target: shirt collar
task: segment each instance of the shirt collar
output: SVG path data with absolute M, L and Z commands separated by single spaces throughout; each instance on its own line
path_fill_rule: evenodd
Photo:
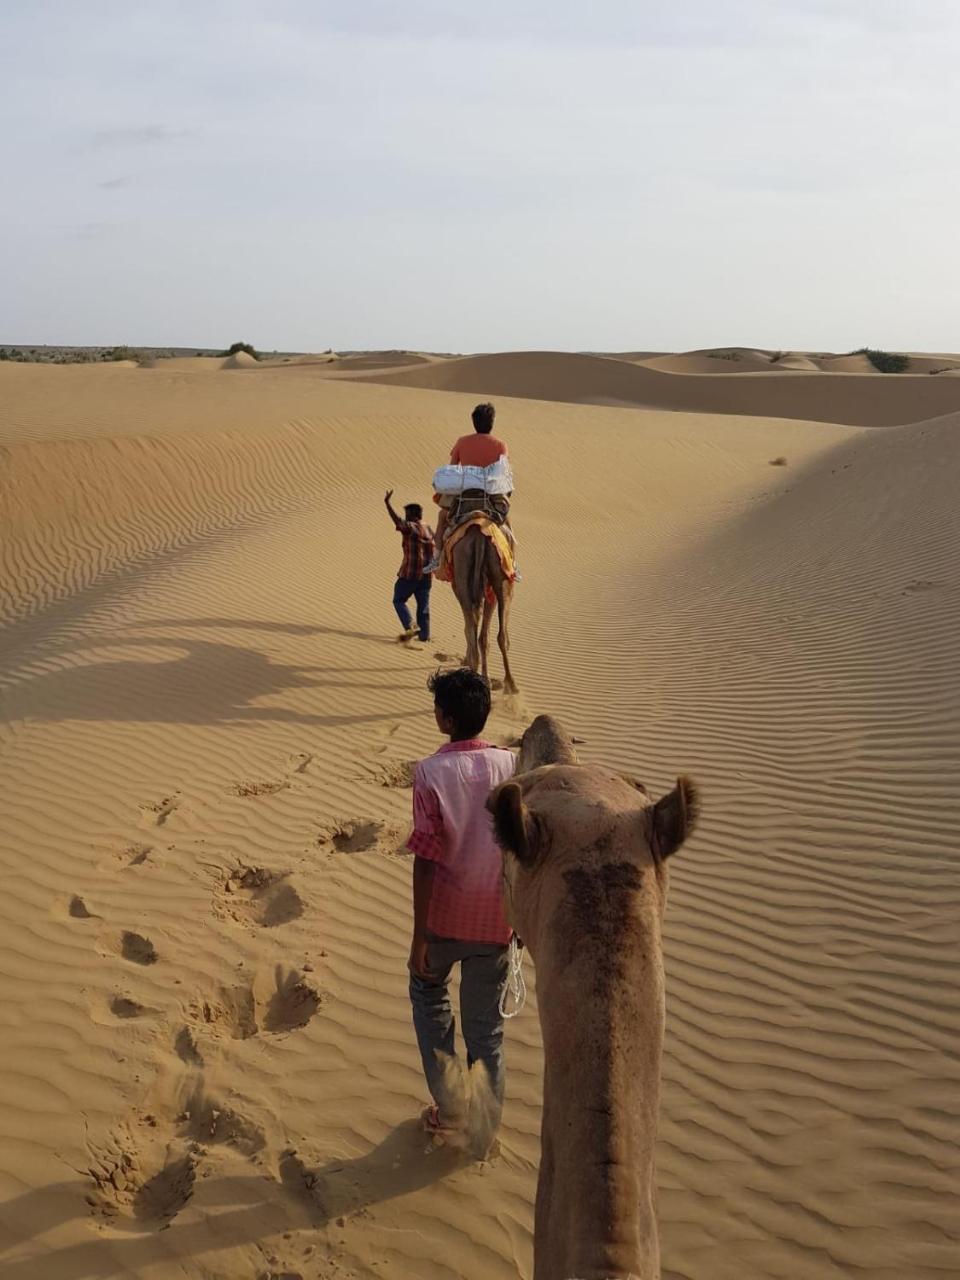
M 438 750 L 437 754 L 459 751 L 468 751 L 484 749 L 489 749 L 493 744 L 479 738 L 472 738 L 472 739 L 455 742 L 449 742 L 441 746 Z

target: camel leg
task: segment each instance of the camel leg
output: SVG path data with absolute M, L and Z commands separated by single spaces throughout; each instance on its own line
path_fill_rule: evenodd
M 462 608 L 464 619 L 466 644 L 467 644 L 465 664 L 468 669 L 475 672 L 479 670 L 480 662 L 480 648 L 478 640 L 478 634 L 480 622 L 480 611 L 467 604 L 462 602 Z
M 468 534 L 467 538 L 461 540 L 453 550 L 453 584 L 454 592 L 462 611 L 466 644 L 464 666 L 473 671 L 477 671 L 479 667 L 479 652 L 478 635 L 481 607 L 472 603 L 472 586 L 477 548 L 475 540 Z
M 509 694 L 517 692 L 517 687 L 513 678 L 509 662 L 509 632 L 508 628 L 509 612 L 512 599 L 512 583 L 501 583 L 501 589 L 497 594 L 498 616 L 498 632 L 497 641 L 501 652 L 504 671 L 504 691 Z
M 483 676 L 488 678 L 488 653 L 490 625 L 494 606 L 494 602 L 484 599 L 482 620 L 479 637 L 479 644 L 481 665 L 480 669 Z

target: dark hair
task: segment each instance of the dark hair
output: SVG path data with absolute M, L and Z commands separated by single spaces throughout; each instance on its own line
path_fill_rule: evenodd
M 495 407 L 490 403 L 484 403 L 476 406 L 472 412 L 472 419 L 475 431 L 481 434 L 489 434 L 492 430 L 495 418 Z
M 421 505 L 417 503 L 412 503 L 404 505 L 404 512 L 408 519 L 415 520 L 421 520 L 423 515 L 423 510 Z
M 490 684 L 484 676 L 464 668 L 445 671 L 439 670 L 428 679 L 428 688 L 433 694 L 436 707 L 444 716 L 454 720 L 454 736 L 460 739 L 474 737 L 482 731 L 490 713 L 491 705 Z

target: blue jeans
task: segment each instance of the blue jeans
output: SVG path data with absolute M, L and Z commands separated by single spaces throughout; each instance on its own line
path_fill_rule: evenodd
M 414 1024 L 428 1088 L 443 1116 L 443 1072 L 437 1057 L 438 1051 L 451 1057 L 455 1056 L 455 1020 L 449 999 L 448 984 L 453 964 L 461 964 L 460 1009 L 463 1038 L 467 1049 L 467 1063 L 483 1062 L 487 1070 L 492 1091 L 498 1103 L 502 1104 L 504 1094 L 503 1019 L 498 1007 L 508 976 L 508 949 L 506 945 L 430 937 L 428 956 L 433 979 L 425 980 L 411 974 L 409 985 Z
M 411 615 L 406 603 L 411 596 L 415 596 L 417 623 L 420 641 L 430 640 L 430 612 L 429 605 L 432 580 L 431 574 L 420 578 L 407 578 L 399 577 L 396 581 L 393 598 L 393 603 L 404 630 L 409 630 L 411 626 Z

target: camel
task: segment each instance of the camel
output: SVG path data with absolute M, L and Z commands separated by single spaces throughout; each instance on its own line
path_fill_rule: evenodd
M 540 1164 L 534 1227 L 534 1280 L 659 1280 L 654 1161 L 664 1020 L 664 984 L 661 931 L 667 888 L 667 860 L 692 832 L 699 810 L 697 787 L 686 777 L 654 804 L 641 784 L 603 766 L 580 764 L 569 738 L 552 717 L 541 716 L 523 733 L 516 776 L 493 791 L 487 803 L 504 856 L 504 893 L 508 919 L 534 959 L 545 1062 Z
M 463 614 L 467 646 L 464 665 L 487 676 L 489 631 L 494 603 L 486 598 L 485 587 L 490 585 L 498 611 L 498 643 L 502 656 L 504 671 L 504 692 L 515 693 L 517 688 L 510 669 L 508 619 L 514 584 L 505 577 L 498 554 L 491 540 L 482 533 L 477 526 L 468 529 L 452 550 L 453 589 Z

